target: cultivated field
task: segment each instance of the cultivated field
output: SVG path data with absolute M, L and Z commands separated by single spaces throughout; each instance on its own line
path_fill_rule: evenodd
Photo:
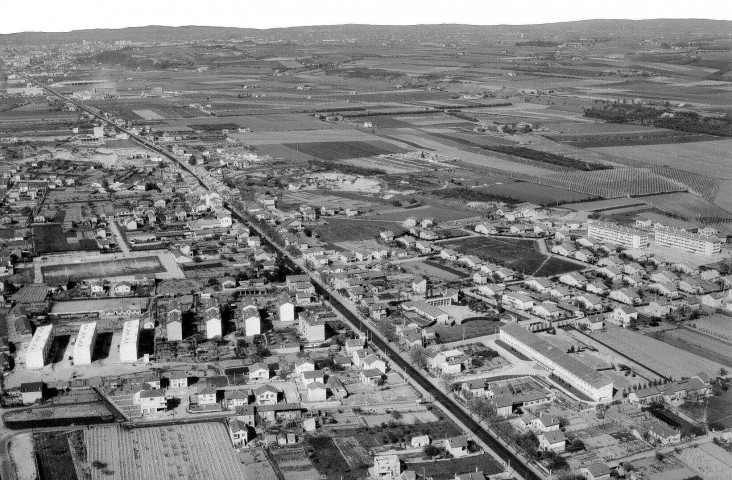
M 732 454 L 723 448 L 712 443 L 707 443 L 691 448 L 687 448 L 679 451 L 676 455 L 680 459 L 687 465 L 696 471 L 706 480 L 724 480 L 728 479 L 732 468 Z
M 715 314 L 709 316 L 701 317 L 685 324 L 686 327 L 692 328 L 704 334 L 719 338 L 727 342 L 732 343 L 732 317 L 725 315 Z
M 379 138 L 368 133 L 353 129 L 344 130 L 344 129 L 337 130 L 311 130 L 279 132 L 266 132 L 234 133 L 229 135 L 245 144 L 250 145 L 297 144 L 301 148 L 307 143 L 332 142 L 364 142 L 381 140 Z
M 642 200 L 649 205 L 669 214 L 687 219 L 704 223 L 724 222 L 732 220 L 732 213 L 718 206 L 702 197 L 689 193 L 680 193 L 673 193 L 645 196 Z
M 732 147 L 732 139 L 682 143 L 634 146 L 620 146 L 596 148 L 592 150 L 650 164 L 661 165 L 666 165 L 683 170 L 705 175 L 712 174 L 715 178 L 726 179 L 732 179 L 732 165 L 729 161 Z
M 413 274 L 433 279 L 438 279 L 446 281 L 454 281 L 467 276 L 467 274 L 462 275 L 458 275 L 459 271 L 445 268 L 438 264 L 434 263 L 427 263 L 424 261 L 416 261 L 412 262 L 406 262 L 398 265 L 406 271 Z
M 84 436 L 87 449 L 87 461 L 91 464 L 92 480 L 136 479 L 162 480 L 204 478 L 229 479 L 241 479 L 245 468 L 236 458 L 225 427 L 219 423 L 196 423 L 198 424 L 128 429 L 116 427 L 102 427 L 86 430 Z
M 610 328 L 606 332 L 591 334 L 595 338 L 633 360 L 667 377 L 678 379 L 682 377 L 689 377 L 696 374 L 705 373 L 712 377 L 716 376 L 722 366 L 718 363 L 706 359 L 655 339 L 623 328 Z
M 297 150 L 313 157 L 328 161 L 333 161 L 357 158 L 363 158 L 386 154 L 403 153 L 406 151 L 382 141 L 376 142 L 352 141 L 338 141 L 336 142 L 314 142 L 299 144 L 289 143 L 283 144 L 288 148 Z M 364 165 L 369 166 L 370 162 Z
M 45 282 L 53 284 L 65 283 L 70 280 L 77 281 L 95 278 L 108 278 L 141 274 L 152 274 L 166 271 L 157 255 L 134 258 L 127 258 L 74 264 L 52 265 L 42 266 L 41 271 Z
M 320 475 L 311 463 L 302 446 L 297 448 L 277 449 L 272 449 L 271 454 L 286 480 L 320 480 Z

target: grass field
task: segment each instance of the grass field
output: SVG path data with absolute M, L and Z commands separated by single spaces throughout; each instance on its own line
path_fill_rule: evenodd
M 586 200 L 590 200 L 596 197 L 587 194 L 549 186 L 526 182 L 509 182 L 511 183 L 493 184 L 476 190 L 510 197 L 520 201 L 524 201 L 547 206 L 569 202 L 580 202 Z
M 131 258 L 72 264 L 41 266 L 44 281 L 54 284 L 66 282 L 70 280 L 76 281 L 93 278 L 108 278 L 141 274 L 164 273 L 165 269 L 157 256 L 147 256 L 145 257 Z
M 447 268 L 443 268 L 440 264 L 432 262 L 427 263 L 426 261 L 417 261 L 413 262 L 408 262 L 400 264 L 400 267 L 406 271 L 414 274 L 420 276 L 448 281 L 452 281 L 464 278 L 468 275 L 458 275 L 459 271 L 455 270 L 448 270 Z
M 333 161 L 349 159 L 370 157 L 385 154 L 400 153 L 404 153 L 405 150 L 389 144 L 382 142 L 344 141 L 336 142 L 315 142 L 299 144 L 287 143 L 283 144 L 288 148 L 297 150 L 311 156 L 328 161 Z
M 503 322 L 485 319 L 479 320 L 472 320 L 464 322 L 460 325 L 450 326 L 437 326 L 433 327 L 441 343 L 449 343 L 466 339 L 474 338 L 497 333 L 498 329 L 503 325 Z
M 580 266 L 573 263 L 547 256 L 541 253 L 536 241 L 510 238 L 486 237 L 482 236 L 456 240 L 450 243 L 450 247 L 461 253 L 475 255 L 484 260 L 496 263 L 530 275 L 539 274 L 546 275 L 563 273 L 570 271 L 581 270 Z
M 378 238 L 380 231 L 385 230 L 392 230 L 396 235 L 404 231 L 399 223 L 379 220 L 353 220 L 329 218 L 326 225 L 319 225 L 312 228 L 320 235 L 320 239 L 325 242 L 336 243 L 346 241 L 361 240 L 373 238 Z

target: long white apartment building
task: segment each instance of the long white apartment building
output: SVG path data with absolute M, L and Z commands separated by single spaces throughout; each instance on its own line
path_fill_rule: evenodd
M 120 344 L 120 363 L 135 363 L 138 359 L 138 351 L 140 320 L 136 319 L 124 322 Z
M 596 402 L 610 402 L 613 397 L 613 384 L 612 380 L 593 368 L 568 354 L 517 323 L 508 323 L 500 328 L 499 339 L 530 357 L 536 362 Z
M 666 247 L 680 249 L 691 253 L 703 255 L 713 255 L 721 253 L 721 240 L 715 236 L 707 236 L 689 232 L 683 229 L 677 229 L 670 227 L 657 227 L 655 230 L 655 242 L 659 245 Z
M 53 325 L 45 325 L 37 328 L 26 351 L 26 369 L 39 369 L 44 367 L 48 353 L 52 344 L 54 336 Z
M 74 365 L 88 365 L 92 363 L 92 356 L 96 342 L 97 337 L 96 322 L 92 322 L 81 325 L 76 338 L 73 350 Z
M 624 246 L 628 248 L 643 248 L 649 246 L 649 239 L 647 233 L 636 229 L 620 225 L 610 222 L 590 222 L 588 229 L 588 236 L 604 242 L 612 243 Z

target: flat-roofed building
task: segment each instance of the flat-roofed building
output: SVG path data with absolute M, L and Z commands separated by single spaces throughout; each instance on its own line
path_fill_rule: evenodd
M 44 367 L 48 353 L 52 344 L 54 336 L 53 325 L 45 325 L 37 328 L 33 336 L 26 352 L 26 369 L 39 369 Z
M 647 233 L 636 229 L 620 225 L 610 222 L 591 222 L 588 227 L 588 236 L 595 239 L 624 246 L 628 248 L 643 248 L 649 246 L 649 241 Z
M 123 325 L 122 336 L 120 343 L 120 361 L 123 363 L 135 363 L 138 359 L 138 348 L 140 323 L 139 319 L 126 321 Z
M 612 380 L 588 365 L 575 358 L 533 333 L 516 323 L 508 323 L 500 328 L 499 338 L 511 346 L 525 353 L 542 366 L 596 402 L 610 402 L 613 397 L 613 384 Z
M 74 365 L 88 365 L 92 363 L 92 356 L 97 337 L 97 325 L 95 321 L 81 325 L 79 329 L 74 346 L 73 353 Z
M 692 233 L 682 229 L 677 229 L 670 227 L 660 227 L 655 229 L 655 242 L 659 245 L 666 247 L 679 249 L 688 252 L 703 255 L 713 255 L 721 253 L 721 241 L 718 237 Z

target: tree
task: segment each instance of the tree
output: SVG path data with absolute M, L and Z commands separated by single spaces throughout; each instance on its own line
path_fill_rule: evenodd
M 719 369 L 718 376 L 721 377 L 726 377 L 728 374 L 728 370 L 723 367 Z
M 419 346 L 412 349 L 410 353 L 410 359 L 414 367 L 422 369 L 426 367 L 427 363 L 427 358 L 428 356 L 427 351 L 423 346 Z

